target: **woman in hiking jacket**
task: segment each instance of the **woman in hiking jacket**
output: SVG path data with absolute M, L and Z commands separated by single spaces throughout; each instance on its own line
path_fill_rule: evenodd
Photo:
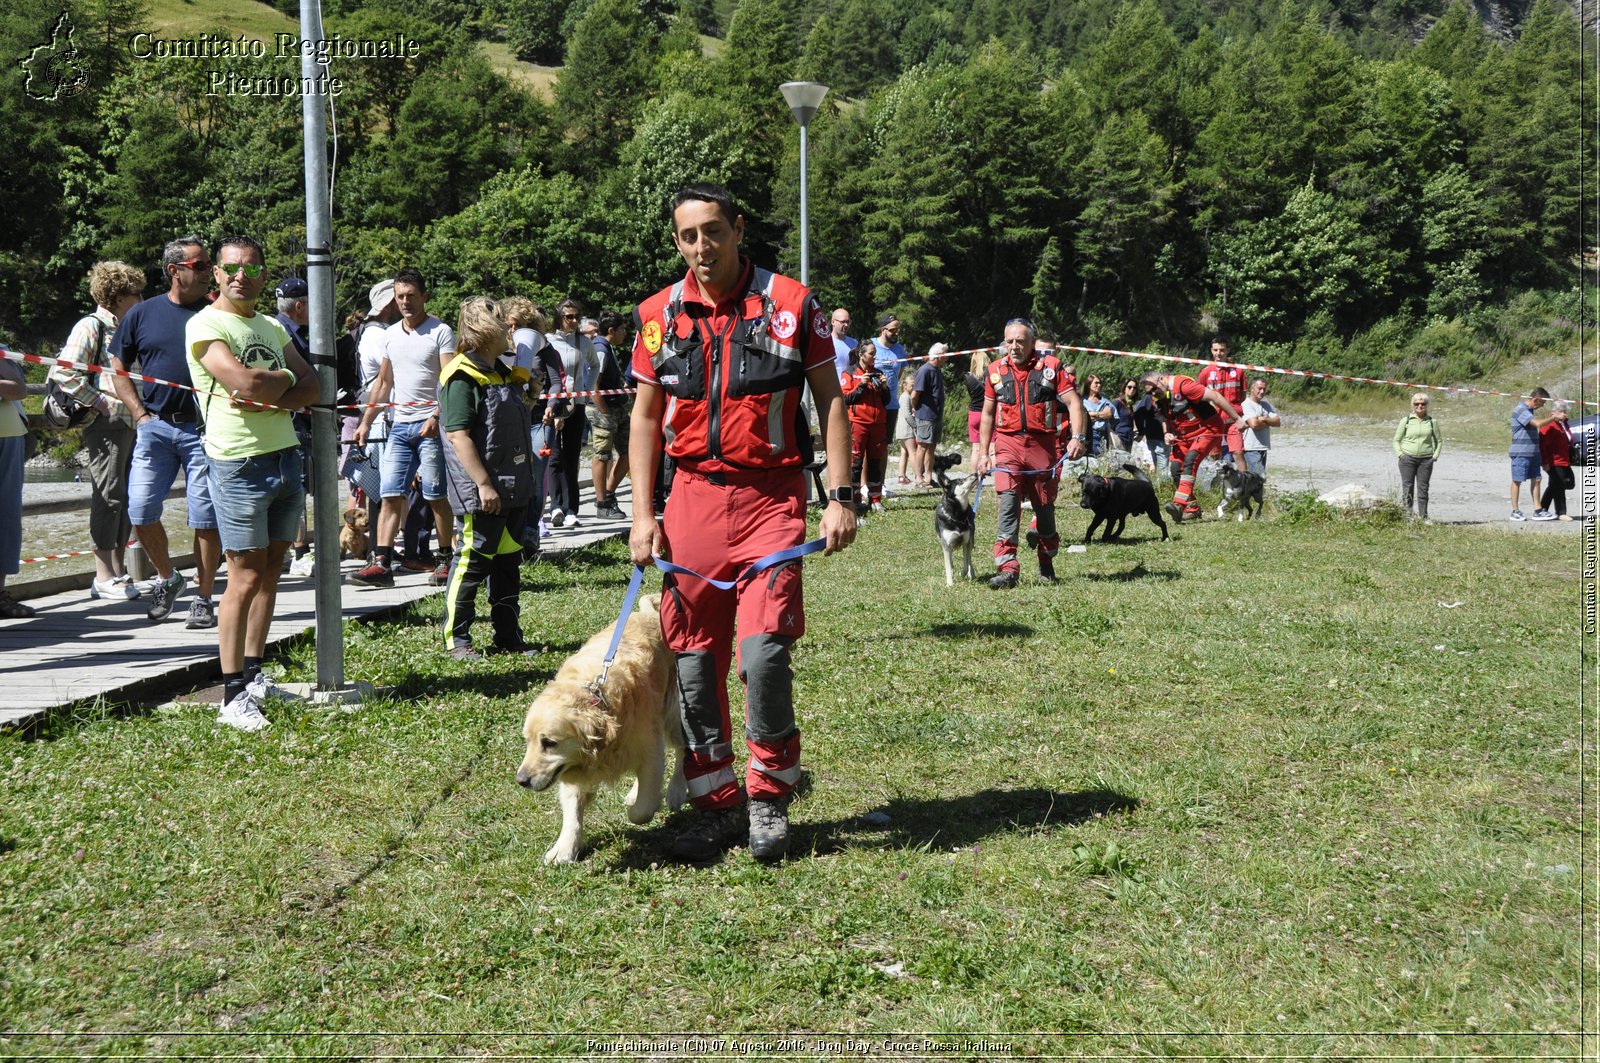
M 1420 391 L 1412 396 L 1410 413 L 1400 422 L 1393 439 L 1394 449 L 1398 459 L 1401 484 L 1401 506 L 1409 511 L 1413 508 L 1413 495 L 1415 495 L 1415 512 L 1418 518 L 1427 519 L 1429 488 L 1434 463 L 1441 451 L 1442 437 L 1436 421 L 1429 413 L 1430 397 Z

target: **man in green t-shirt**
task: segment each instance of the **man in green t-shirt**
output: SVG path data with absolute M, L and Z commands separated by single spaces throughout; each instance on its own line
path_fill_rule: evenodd
M 218 608 L 219 655 L 225 688 L 219 722 L 251 732 L 271 725 L 261 711 L 261 701 L 274 691 L 260 671 L 284 556 L 296 534 L 303 511 L 305 492 L 300 448 L 290 412 L 320 397 L 318 380 L 276 319 L 256 313 L 256 302 L 266 282 L 263 250 L 256 240 L 240 236 L 224 238 L 213 261 L 218 297 L 186 323 L 185 345 L 203 423 L 211 493 L 228 568 L 227 588 Z

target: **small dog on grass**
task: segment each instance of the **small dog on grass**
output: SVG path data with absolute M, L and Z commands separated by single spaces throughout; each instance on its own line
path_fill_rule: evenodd
M 934 526 L 943 554 L 947 586 L 953 586 L 953 567 L 954 551 L 958 546 L 963 552 L 962 572 L 965 579 L 976 578 L 971 555 L 975 533 L 973 503 L 979 483 L 977 475 L 970 475 L 958 481 L 951 481 L 945 474 L 945 468 L 936 466 L 943 494 L 934 512 Z
M 1251 512 L 1251 501 L 1255 502 L 1255 510 L 1250 519 L 1259 519 L 1264 505 L 1264 477 L 1252 471 L 1242 471 L 1232 464 L 1225 461 L 1218 470 L 1212 481 L 1213 490 L 1219 483 L 1224 485 L 1224 497 L 1217 510 L 1219 519 L 1223 519 L 1228 511 L 1242 504 L 1242 510 L 1236 519 L 1242 523 Z
M 340 531 L 339 539 L 342 558 L 365 558 L 367 554 L 368 513 L 364 505 L 353 504 L 343 512 L 343 526 Z
M 678 705 L 674 656 L 663 641 L 658 598 L 642 595 L 638 609 L 627 618 L 624 634 L 600 695 L 594 689 L 615 625 L 608 625 L 563 663 L 552 680 L 530 705 L 523 729 L 527 751 L 516 775 L 518 784 L 540 792 L 558 782 L 562 824 L 557 840 L 543 856 L 546 863 L 575 862 L 582 847 L 582 816 L 598 789 L 631 774 L 635 780 L 626 800 L 627 819 L 636 824 L 646 824 L 660 809 L 667 748 L 675 752 L 675 764 L 666 795 L 673 811 L 686 802 L 687 788 L 683 772 L 683 740 Z
M 1093 512 L 1095 516 L 1084 535 L 1084 542 L 1088 543 L 1097 527 L 1105 523 L 1102 541 L 1120 540 L 1127 518 L 1141 512 L 1160 528 L 1163 541 L 1169 538 L 1168 528 L 1161 515 L 1154 489 L 1146 474 L 1135 465 L 1125 464 L 1121 467 L 1132 473 L 1135 478 L 1107 477 L 1087 472 L 1078 479 L 1082 490 L 1080 506 Z

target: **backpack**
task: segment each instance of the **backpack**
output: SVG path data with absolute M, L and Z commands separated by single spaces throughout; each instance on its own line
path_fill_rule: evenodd
M 65 429 L 81 427 L 97 415 L 94 404 L 84 404 L 67 392 L 53 374 L 47 377 L 46 391 L 42 408 L 42 414 L 45 424 L 56 429 Z M 102 365 L 107 326 L 96 316 L 96 348 L 90 365 Z

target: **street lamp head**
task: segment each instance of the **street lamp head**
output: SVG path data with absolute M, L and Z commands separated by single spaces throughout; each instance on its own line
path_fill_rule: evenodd
M 780 85 L 780 89 L 796 120 L 804 129 L 816 113 L 829 90 L 828 86 L 813 82 L 788 82 Z

